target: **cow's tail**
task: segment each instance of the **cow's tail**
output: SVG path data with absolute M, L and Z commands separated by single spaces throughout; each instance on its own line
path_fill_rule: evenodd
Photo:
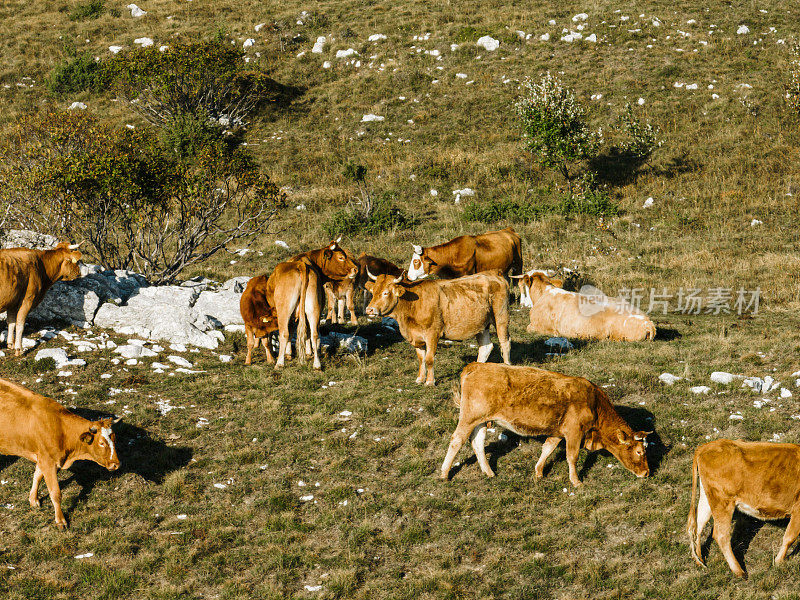
M 689 538 L 689 542 L 693 559 L 701 566 L 705 566 L 699 553 L 696 545 L 697 529 L 697 487 L 699 476 L 699 469 L 698 465 L 697 452 L 694 453 L 692 465 L 692 487 L 689 513 L 687 521 L 687 533 Z
M 298 323 L 296 341 L 297 339 L 297 347 L 296 352 L 299 359 L 302 364 L 306 363 L 305 344 L 307 337 L 306 298 L 309 278 L 308 273 L 309 266 L 304 261 L 300 261 L 301 282 L 300 297 L 298 308 Z
M 461 405 L 460 383 L 454 382 L 451 389 L 452 393 L 452 399 L 456 407 L 460 409 Z

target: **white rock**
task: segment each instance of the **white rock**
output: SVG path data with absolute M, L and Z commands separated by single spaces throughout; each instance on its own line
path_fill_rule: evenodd
M 38 351 L 35 356 L 35 360 L 38 361 L 47 358 L 51 358 L 55 361 L 56 365 L 59 369 L 68 363 L 69 359 L 65 350 L 61 348 L 47 348 Z
M 86 104 L 82 102 L 76 101 L 77 102 L 73 102 L 69 107 L 69 110 L 84 110 L 88 109 Z
M 696 83 L 692 83 L 694 84 L 687 84 L 685 87 L 685 89 L 690 90 L 697 90 L 699 87 L 700 86 Z
M 375 42 L 388 39 L 387 38 L 387 36 L 383 34 L 373 34 L 368 37 L 368 41 L 371 42 Z
M 763 224 L 763 221 L 753 218 L 750 224 L 751 227 L 758 226 Z
M 222 354 L 219 357 L 220 361 L 224 363 L 228 363 L 232 361 L 234 356 Z
M 180 367 L 189 368 L 193 367 L 193 364 L 184 358 L 180 356 L 175 355 L 171 355 L 166 358 L 174 364 Z
M 643 97 L 640 97 L 637 102 L 640 106 L 644 105 L 646 101 L 645 100 Z
M 158 370 L 167 370 L 171 368 L 169 365 L 162 363 L 158 362 L 154 362 L 151 364 L 151 368 Z
M 151 38 L 147 37 L 141 37 L 143 38 L 138 38 L 134 40 L 134 43 L 139 45 L 144 48 L 145 47 L 153 46 L 154 42 Z
M 124 46 L 111 45 L 113 46 L 109 46 L 109 50 L 112 54 L 116 54 L 122 50 Z
M 194 305 L 194 310 L 199 314 L 208 316 L 218 324 L 218 327 L 224 327 L 230 325 L 244 325 L 239 305 L 241 297 L 241 293 L 223 290 L 215 292 L 211 291 L 202 291 Z
M 376 122 L 384 121 L 385 117 L 370 113 L 362 116 L 361 122 Z
M 431 189 L 430 191 L 430 195 L 434 197 L 438 196 L 438 191 L 435 189 Z
M 564 352 L 569 350 L 574 349 L 574 345 L 567 339 L 563 337 L 551 337 L 544 342 L 547 347 L 552 351 L 556 350 L 560 352 Z
M 322 66 L 324 69 L 328 69 L 331 68 L 332 64 L 330 61 L 324 61 Z
M 483 48 L 488 51 L 492 52 L 498 49 L 500 44 L 499 40 L 493 38 L 487 35 L 482 37 L 477 40 L 476 45 Z
M 712 372 L 710 378 L 712 382 L 728 385 L 727 384 L 732 383 L 735 379 L 743 377 L 725 372 Z
M 91 552 L 88 552 L 84 554 L 77 555 L 73 558 L 77 559 L 81 559 L 90 558 L 94 556 L 95 555 Z
M 540 36 L 540 40 L 545 42 L 550 40 L 550 35 L 549 33 L 545 33 Z
M 355 49 L 351 48 L 346 49 L 348 50 L 338 50 L 336 53 L 336 58 L 346 58 L 354 55 L 358 55 L 358 53 Z
M 745 25 L 740 25 L 736 31 L 737 35 L 742 35 L 750 33 L 750 28 Z
M 304 587 L 306 591 L 311 592 L 317 592 L 322 590 L 323 586 L 321 585 L 305 585 Z
M 255 25 L 254 29 L 256 32 L 260 32 L 266 24 L 267 23 L 260 23 L 256 25 Z
M 132 366 L 134 366 L 138 364 L 138 360 L 134 358 L 132 358 L 125 361 L 125 365 Z
M 251 38 L 247 38 L 243 43 L 243 48 L 248 48 L 254 46 L 255 42 L 255 39 Z
M 793 396 L 792 392 L 789 390 L 785 388 L 781 388 L 780 397 L 783 398 L 789 398 Z
M 702 385 L 700 386 L 694 386 L 690 388 L 690 391 L 695 394 L 707 394 L 709 393 L 711 389 L 707 386 Z
M 177 352 L 187 352 L 187 348 L 184 344 L 176 343 L 171 343 L 169 346 L 170 349 Z
M 286 250 L 290 249 L 288 245 L 285 241 L 281 240 L 276 240 L 274 244 Z
M 744 419 L 743 415 L 739 414 L 732 414 L 729 416 L 729 420 L 742 420 Z
M 130 4 L 126 6 L 131 12 L 132 17 L 138 18 L 143 16 L 147 14 L 147 12 L 138 7 L 136 4 Z
M 578 13 L 572 17 L 572 21 L 577 23 L 578 22 L 586 21 L 588 18 L 588 14 L 584 13 Z
M 591 34 L 585 38 L 585 41 L 595 43 L 593 42 L 597 42 L 597 38 L 596 34 L 593 33 Z
M 643 205 L 643 208 L 648 208 L 654 205 L 654 200 L 652 197 L 648 197 L 645 201 Z
M 676 382 L 684 378 L 665 372 L 659 376 L 659 380 L 667 385 L 672 385 Z

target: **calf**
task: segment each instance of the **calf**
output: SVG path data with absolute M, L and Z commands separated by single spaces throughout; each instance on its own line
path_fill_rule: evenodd
M 527 332 L 537 332 L 546 335 L 586 339 L 625 341 L 641 341 L 654 339 L 656 332 L 655 325 L 646 315 L 622 299 L 607 297 L 597 289 L 590 295 L 561 290 L 562 280 L 552 279 L 542 273 L 524 274 L 521 280 L 530 302 L 530 322 L 527 328 Z
M 354 303 L 355 283 L 355 279 L 351 278 L 347 278 L 343 280 L 335 280 L 324 283 L 324 286 L 328 311 L 326 319 L 329 323 L 345 323 L 345 305 L 350 313 L 350 319 L 349 323 L 352 325 L 358 325 L 358 321 L 356 316 Z
M 469 235 L 461 236 L 442 244 L 427 248 L 417 245 L 413 246 L 414 253 L 408 271 L 408 278 L 413 281 L 431 275 L 446 279 L 451 279 L 490 270 L 500 270 L 504 276 L 510 272 L 514 274 L 522 274 L 522 259 L 521 240 L 512 227 L 503 230 L 490 232 L 478 236 Z
M 606 449 L 639 478 L 650 475 L 646 455 L 646 435 L 651 432 L 633 431 L 617 413 L 605 392 L 588 380 L 530 367 L 472 363 L 462 371 L 460 396 L 456 391 L 455 400 L 460 409 L 458 424 L 452 436 L 439 477 L 447 479 L 452 463 L 461 447 L 469 436 L 481 469 L 489 478 L 494 476 L 485 456 L 484 449 L 487 422 L 493 421 L 504 428 L 524 436 L 548 435 L 543 445 L 541 455 L 535 466 L 536 477 L 541 479 L 545 462 L 557 447 L 561 439 L 565 439 L 570 482 L 576 487 L 580 485 L 576 463 L 581 446 L 590 451 Z
M 735 557 L 731 546 L 732 516 L 736 509 L 752 517 L 762 520 L 790 519 L 780 549 L 775 558 L 776 565 L 783 562 L 790 547 L 800 533 L 800 445 L 784 443 L 754 442 L 720 439 L 699 446 L 695 451 L 692 467 L 692 495 L 687 527 L 692 556 L 700 566 L 705 567 L 701 554 L 701 539 L 703 528 L 713 515 L 713 535 L 729 567 L 736 576 L 747 577 L 745 572 Z M 698 486 L 700 498 L 696 503 Z
M 39 508 L 38 487 L 44 477 L 55 512 L 56 525 L 63 530 L 67 523 L 61 508 L 61 495 L 57 475 L 57 470 L 68 468 L 77 460 L 91 460 L 111 471 L 118 469 L 120 465 L 115 446 L 115 437 L 111 426 L 120 419 L 104 419 L 97 421 L 89 421 L 69 411 L 54 400 L 41 396 L 8 381 L 0 379 L 0 454 L 23 457 L 36 463 L 29 499 L 31 506 Z
M 39 304 L 50 287 L 59 280 L 67 281 L 76 279 L 81 275 L 79 263 L 82 256 L 77 249 L 80 244 L 72 245 L 65 242 L 50 250 L 38 250 L 19 248 L 0 250 L 0 312 L 6 312 L 8 327 L 7 345 L 9 349 L 14 349 L 17 356 L 22 355 L 22 339 L 25 321 L 29 312 Z
M 271 350 L 270 340 L 271 334 L 278 331 L 277 310 L 268 304 L 266 298 L 267 283 L 268 279 L 266 275 L 260 275 L 249 280 L 240 300 L 240 310 L 245 326 L 245 332 L 247 340 L 247 353 L 245 364 L 250 366 L 253 348 L 258 348 L 260 343 L 264 348 L 269 364 L 274 364 L 275 360 Z
M 394 278 L 386 275 L 375 276 L 369 273 L 374 282 L 366 283 L 373 296 L 366 312 L 371 316 L 391 316 L 398 322 L 401 335 L 415 347 L 419 363 L 419 372 L 416 382 L 434 386 L 434 360 L 438 339 L 464 340 L 475 335 L 479 345 L 478 362 L 485 362 L 491 353 L 492 345 L 489 330 L 491 324 L 495 325 L 504 362 L 510 364 L 510 342 L 508 334 L 508 284 L 499 272 L 487 272 L 450 281 L 434 280 L 415 282 L 403 281 L 403 276 Z

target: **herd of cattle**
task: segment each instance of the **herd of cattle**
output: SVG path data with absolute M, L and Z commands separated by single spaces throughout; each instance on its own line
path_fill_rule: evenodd
M 517 279 L 522 304 L 530 307 L 529 331 L 558 336 L 625 341 L 653 340 L 657 329 L 647 316 L 620 299 L 582 296 L 562 289 L 563 283 L 540 271 L 523 272 L 521 240 L 512 228 L 476 236 L 463 236 L 430 248 L 416 247 L 407 271 L 386 260 L 364 254 L 355 259 L 335 241 L 322 248 L 304 252 L 276 266 L 271 274 L 251 278 L 239 302 L 247 336 L 246 365 L 251 364 L 253 349 L 263 345 L 269 363 L 280 369 L 290 355 L 290 328 L 296 331 L 295 351 L 300 362 L 312 355 L 314 368 L 321 369 L 319 324 L 327 298 L 329 321 L 343 322 L 347 307 L 351 323 L 356 323 L 355 296 L 364 290 L 367 317 L 394 317 L 404 338 L 415 348 L 420 365 L 416 382 L 434 385 L 434 359 L 438 341 L 477 338 L 478 360 L 463 369 L 455 399 L 460 415 L 439 474 L 446 480 L 459 449 L 469 437 L 481 470 L 489 477 L 495 476 L 483 454 L 487 425 L 492 422 L 522 436 L 546 436 L 534 473 L 541 478 L 545 462 L 564 438 L 571 484 L 580 485 L 576 465 L 580 449 L 608 451 L 638 477 L 648 477 L 646 431 L 635 431 L 619 416 L 605 392 L 590 381 L 536 368 L 510 365 L 509 310 L 510 278 Z M 746 576 L 731 549 L 732 516 L 736 509 L 760 519 L 790 519 L 775 563 L 783 561 L 800 531 L 800 445 L 718 440 L 696 448 L 692 469 L 692 498 L 687 527 L 693 557 L 701 566 L 701 533 L 710 518 L 714 518 L 713 535 L 733 573 Z M 38 485 L 44 477 L 54 508 L 57 527 L 66 528 L 56 472 L 78 460 L 91 460 L 112 471 L 120 467 L 111 420 L 89 421 L 67 410 L 60 403 L 0 378 L 0 454 L 25 457 L 36 464 L 29 501 L 39 508 Z M 7 312 L 8 345 L 19 357 L 25 319 L 54 282 L 79 278 L 81 254 L 77 245 L 62 243 L 52 250 L 0 249 L 0 312 Z M 494 324 L 504 364 L 486 363 L 493 347 L 489 331 Z M 270 337 L 277 332 L 279 356 L 273 357 Z

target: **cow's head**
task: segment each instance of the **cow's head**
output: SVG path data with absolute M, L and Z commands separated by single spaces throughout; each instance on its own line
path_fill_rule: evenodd
M 409 280 L 414 281 L 428 276 L 432 271 L 436 264 L 427 254 L 422 246 L 417 245 L 413 245 L 413 249 L 414 253 L 411 260 L 410 265 L 407 271 L 407 276 Z
M 531 270 L 521 275 L 510 275 L 511 279 L 516 279 L 520 292 L 520 306 L 531 308 L 533 305 L 530 294 L 530 289 L 532 281 L 532 276 L 536 274 L 540 274 L 548 278 L 548 280 L 558 287 L 563 287 L 563 281 L 559 280 L 555 280 L 550 276 L 555 272 L 540 270 Z
M 57 245 L 55 249 L 54 258 L 57 263 L 55 267 L 57 270 L 56 280 L 70 281 L 81 277 L 81 264 L 82 254 L 78 249 L 81 244 L 71 244 L 68 242 L 62 242 Z
M 341 236 L 322 249 L 322 263 L 320 267 L 328 278 L 340 280 L 347 278 L 355 278 L 358 273 L 358 264 L 348 255 L 346 251 L 339 246 Z
M 510 277 L 518 279 L 521 295 L 528 299 L 523 306 L 528 306 L 532 307 L 546 291 L 548 287 L 553 286 L 557 288 L 563 288 L 564 283 L 562 279 L 558 279 L 549 277 L 543 272 L 534 271 L 518 276 L 512 276 Z
M 393 311 L 399 300 L 405 292 L 405 288 L 400 284 L 405 275 L 405 271 L 399 277 L 393 277 L 389 275 L 382 275 L 374 276 L 367 270 L 370 281 L 366 282 L 365 286 L 373 295 L 371 300 L 365 311 L 368 316 L 387 316 Z
M 640 478 L 649 476 L 650 471 L 647 460 L 646 451 L 647 446 L 646 437 L 650 432 L 640 431 L 634 432 L 626 427 L 615 427 L 614 430 L 603 436 L 602 442 L 599 436 L 595 437 L 594 444 L 587 442 L 586 449 L 599 449 L 604 448 L 612 454 L 630 471 Z
M 113 471 L 119 468 L 120 464 L 116 449 L 116 442 L 114 433 L 111 426 L 121 420 L 121 418 L 114 419 L 107 418 L 99 421 L 92 422 L 88 429 L 79 435 L 79 440 L 83 446 L 82 459 L 91 460 L 108 469 Z
M 260 320 L 259 329 L 266 334 L 274 332 L 279 330 L 278 323 L 277 312 L 276 308 L 270 306 L 267 310 L 266 314 L 262 315 L 259 320 Z

